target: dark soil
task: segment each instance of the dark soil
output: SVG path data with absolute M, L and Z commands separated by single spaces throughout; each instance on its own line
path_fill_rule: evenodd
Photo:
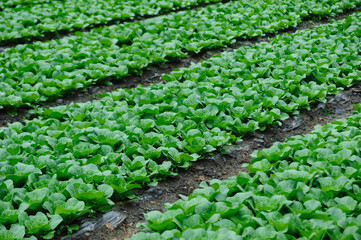
M 225 51 L 233 51 L 244 45 L 252 45 L 263 41 L 267 41 L 277 35 L 294 33 L 298 30 L 309 29 L 322 24 L 325 24 L 333 20 L 337 20 L 342 19 L 353 13 L 361 10 L 361 7 L 356 7 L 358 8 L 345 10 L 343 13 L 333 17 L 325 18 L 318 20 L 308 20 L 300 23 L 299 26 L 285 29 L 277 33 L 267 34 L 261 37 L 246 40 L 242 38 L 238 39 L 233 43 L 226 47 L 203 51 L 197 54 L 190 54 L 185 58 L 181 59 L 171 60 L 167 63 L 160 65 L 153 65 L 146 68 L 141 76 L 137 75 L 132 75 L 122 79 L 112 78 L 97 82 L 95 85 L 89 85 L 86 89 L 76 90 L 66 93 L 60 98 L 54 99 L 44 103 L 40 103 L 40 107 L 44 107 L 46 108 L 69 104 L 73 102 L 77 103 L 89 101 L 97 99 L 98 94 L 100 94 L 113 91 L 120 88 L 133 88 L 139 85 L 148 86 L 153 83 L 159 83 L 165 81 L 161 79 L 161 75 L 170 73 L 174 69 L 185 67 L 189 67 L 193 63 L 197 63 L 219 54 Z M 5 127 L 10 123 L 21 121 L 25 119 L 33 118 L 29 114 L 30 107 L 22 107 L 15 109 L 0 109 L 0 127 Z
M 84 231 L 80 234 L 76 233 L 73 239 L 78 240 L 88 240 L 92 239 L 105 240 L 122 240 L 141 230 L 135 227 L 138 222 L 144 221 L 143 214 L 153 210 L 165 211 L 163 203 L 172 203 L 179 199 L 179 194 L 188 195 L 203 181 L 209 182 L 212 179 L 226 179 L 231 176 L 235 176 L 240 171 L 247 171 L 241 166 L 251 160 L 250 154 L 255 150 L 259 150 L 269 147 L 276 142 L 282 142 L 286 139 L 298 134 L 305 134 L 313 130 L 315 125 L 322 125 L 353 114 L 353 104 L 361 104 L 361 85 L 357 85 L 352 88 L 340 92 L 335 96 L 329 96 L 326 103 L 322 103 L 314 104 L 309 111 L 302 111 L 300 115 L 293 116 L 289 119 L 284 121 L 281 126 L 272 126 L 263 132 L 257 131 L 253 135 L 244 137 L 243 141 L 231 146 L 224 147 L 227 153 L 217 153 L 196 162 L 187 170 L 179 170 L 179 177 L 172 177 L 160 182 L 157 187 L 151 187 L 147 189 L 141 189 L 134 192 L 140 199 L 126 201 L 117 203 L 110 214 L 108 212 L 108 221 L 104 221 L 101 215 L 94 219 L 86 218 L 79 222 L 89 224 L 91 222 L 95 222 L 97 226 L 94 231 Z M 62 237 L 63 240 L 68 239 L 67 237 Z

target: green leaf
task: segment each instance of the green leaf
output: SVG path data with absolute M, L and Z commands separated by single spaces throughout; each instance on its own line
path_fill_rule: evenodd
M 78 216 L 78 214 L 82 212 L 85 208 L 85 203 L 82 201 L 80 201 L 75 198 L 71 198 L 64 202 L 59 202 L 55 210 L 55 214 L 61 215 L 60 216 L 56 219 L 60 219 L 59 217 L 62 216 L 63 218 L 67 218 L 68 216 L 73 215 Z
M 197 153 L 202 152 L 203 148 L 205 147 L 206 143 L 205 139 L 201 137 L 191 137 L 187 139 L 188 144 L 183 147 L 188 151 L 192 153 Z
M 346 197 L 339 198 L 337 197 L 334 199 L 337 204 L 336 206 L 347 213 L 348 213 L 355 210 L 356 206 L 357 206 L 358 202 L 352 198 L 348 196 L 344 196 Z

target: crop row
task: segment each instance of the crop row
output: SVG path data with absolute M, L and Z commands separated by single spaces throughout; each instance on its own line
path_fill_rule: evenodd
M 48 33 L 56 33 L 60 31 L 82 29 L 98 24 L 103 24 L 117 20 L 129 20 L 139 16 L 151 16 L 172 10 L 182 8 L 186 8 L 206 3 L 216 3 L 222 0 L 172 0 L 168 1 L 156 0 L 133 0 L 129 1 L 109 0 L 64 0 L 62 1 L 52 1 L 47 3 L 32 5 L 25 5 L 14 8 L 7 8 L 0 12 L 0 42 L 22 38 L 41 37 Z
M 248 173 L 242 172 L 226 181 L 210 180 L 210 187 L 205 182 L 188 197 L 184 197 L 173 204 L 166 204 L 167 211 L 163 213 L 155 210 L 144 215 L 148 222 L 141 224 L 150 234 L 140 233 L 129 238 L 133 240 L 200 239 L 261 239 L 329 239 L 334 240 L 361 239 L 361 150 L 360 146 L 361 130 L 361 113 L 356 115 L 322 126 L 316 126 L 314 131 L 304 136 L 296 136 L 289 139 L 284 143 L 276 143 L 270 148 L 254 152 L 251 164 L 247 165 Z
M 238 1 L 210 6 L 195 11 L 185 11 L 151 19 L 96 29 L 91 32 L 80 33 L 76 36 L 71 36 L 47 42 L 22 45 L 6 50 L 0 54 L 0 108 L 6 106 L 16 107 L 27 104 L 40 102 L 63 94 L 64 92 L 85 87 L 99 80 L 111 77 L 121 78 L 130 74 L 141 74 L 142 69 L 152 64 L 165 62 L 169 59 L 174 59 L 184 57 L 190 52 L 195 52 L 232 43 L 235 39 L 240 37 L 249 38 L 284 29 L 290 26 L 296 26 L 302 18 L 309 15 L 329 15 L 355 6 L 355 2 L 346 0 L 334 2 L 327 4 L 312 0 L 305 1 L 301 0 L 294 1 L 282 0 L 255 0 L 251 1 Z
M 128 190 L 151 184 L 170 175 L 175 175 L 176 167 L 188 168 L 192 162 L 249 132 L 275 124 L 301 109 L 308 108 L 311 101 L 325 101 L 326 94 L 335 93 L 338 86 L 349 85 L 359 80 L 358 71 L 360 60 L 359 50 L 361 31 L 361 14 L 357 13 L 344 20 L 291 35 L 284 35 L 269 43 L 262 43 L 252 47 L 242 47 L 234 53 L 226 53 L 201 64 L 209 69 L 198 76 L 196 72 L 182 75 L 182 82 L 174 81 L 164 84 L 156 84 L 146 88 L 140 86 L 134 89 L 120 89 L 96 101 L 38 110 L 39 118 L 12 124 L 7 128 L 0 128 L 0 191 L 0 239 L 20 239 L 24 236 L 51 238 L 59 224 L 71 230 L 71 220 L 92 210 L 107 211 L 112 204 L 111 199 L 133 197 Z

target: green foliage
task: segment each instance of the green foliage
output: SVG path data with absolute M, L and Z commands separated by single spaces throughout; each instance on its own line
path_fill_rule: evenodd
M 172 10 L 189 8 L 203 4 L 220 2 L 222 0 L 169 0 L 165 1 L 157 0 L 130 0 L 126 1 L 112 0 L 37 0 L 8 0 L 0 2 L 0 8 L 4 8 L 0 13 L 0 26 L 1 30 L 0 37 L 0 41 L 7 41 L 21 38 L 29 39 L 32 37 L 42 37 L 46 34 L 53 33 L 57 33 L 60 31 L 67 31 L 83 29 L 99 24 L 105 24 L 109 22 L 129 20 L 139 17 L 146 16 L 155 16 Z M 113 44 L 109 37 L 103 36 L 103 38 L 98 39 L 101 44 L 108 47 Z
M 263 43 L 253 47 L 242 47 L 237 51 L 212 58 L 208 61 L 175 72 L 170 76 L 181 81 L 176 81 L 131 89 L 120 89 L 95 101 L 37 110 L 38 118 L 0 128 L 0 239 L 51 238 L 59 224 L 68 225 L 76 218 L 95 210 L 106 211 L 113 205 L 112 199 L 133 198 L 130 189 L 151 185 L 160 179 L 176 174 L 176 168 L 188 168 L 192 162 L 252 131 L 261 130 L 286 118 L 316 101 L 324 101 L 327 94 L 334 93 L 344 82 L 339 79 L 348 79 L 348 85 L 358 80 L 360 57 L 358 53 L 361 14 L 357 13 L 344 20 L 291 35 L 284 35 L 269 43 Z M 357 219 L 344 220 L 343 215 L 350 216 L 360 209 L 357 203 L 361 192 L 352 178 L 357 175 L 358 143 L 356 138 L 347 138 L 359 130 L 348 127 L 350 122 L 339 121 L 335 123 L 336 127 L 326 132 L 322 131 L 289 141 L 286 145 L 276 144 L 271 148 L 255 154 L 255 161 L 249 168 L 251 176 L 242 173 L 223 187 L 222 182 L 212 181 L 213 186 L 195 190 L 192 196 L 201 200 L 185 204 L 164 216 L 154 215 L 149 225 L 157 231 L 165 238 L 176 237 L 183 233 L 186 240 L 192 237 L 221 239 L 227 236 L 237 239 L 236 235 L 245 227 L 244 234 L 253 238 L 281 237 L 287 232 L 301 231 L 302 236 L 320 238 L 332 230 L 338 240 L 340 233 L 358 234 L 353 224 Z M 324 138 L 331 136 L 325 143 L 333 144 L 339 140 L 333 135 L 342 130 L 346 131 L 336 150 L 317 145 L 318 136 Z M 317 214 L 317 218 L 308 218 L 300 227 L 298 214 L 306 216 Z M 286 219 L 275 213 L 291 209 Z M 44 71 L 49 71 L 49 66 L 45 61 L 38 65 Z M 311 171 L 309 165 L 319 156 L 325 161 L 317 161 Z M 338 168 L 348 161 L 354 161 L 344 169 Z M 335 221 L 343 230 L 331 229 Z M 302 193 L 308 195 L 297 202 L 291 197 L 303 197 Z M 253 216 L 255 210 L 265 214 Z M 286 162 L 291 156 L 296 163 Z M 183 211 L 196 214 L 184 216 Z M 26 51 L 24 45 L 16 48 Z M 239 186 L 247 191 L 238 192 Z M 338 194 L 346 189 L 348 194 Z M 273 225 L 267 225 L 265 221 L 271 221 Z M 227 219 L 239 213 L 236 218 Z M 153 238 L 160 238 L 157 232 Z M 190 226 L 200 227 L 193 230 Z
M 299 0 L 295 1 L 281 0 L 254 0 L 250 1 L 233 1 L 223 4 L 219 4 L 193 10 L 183 11 L 136 22 L 131 22 L 98 28 L 88 32 L 79 32 L 74 35 L 46 42 L 38 42 L 7 49 L 0 53 L 0 107 L 17 107 L 41 102 L 61 95 L 74 89 L 80 89 L 111 76 L 120 79 L 130 74 L 141 74 L 142 70 L 151 64 L 163 63 L 169 60 L 185 57 L 189 52 L 199 53 L 202 49 L 208 49 L 227 45 L 233 43 L 236 38 L 250 38 L 298 25 L 304 17 L 337 13 L 347 8 L 355 7 L 359 2 L 355 0 L 331 1 L 322 2 L 311 0 Z M 269 61 L 263 66 L 257 67 L 253 73 L 247 72 L 250 78 L 269 74 Z M 324 95 L 323 89 L 308 91 L 314 86 L 304 86 L 300 91 L 307 92 L 310 98 Z M 284 62 L 283 68 L 273 72 L 272 77 L 279 80 L 284 72 L 295 64 L 295 58 L 291 66 Z M 267 90 L 270 96 L 265 104 L 272 104 L 280 93 L 271 88 Z M 357 74 L 349 74 L 349 78 L 345 79 L 341 76 L 334 81 L 341 84 L 346 84 L 357 78 Z M 312 74 L 321 81 L 326 81 L 330 76 L 323 74 L 324 68 Z M 331 74 L 335 75 L 340 74 L 339 67 L 347 73 L 353 65 L 345 64 L 338 67 Z M 265 115 L 258 115 L 259 119 L 264 122 L 272 121 L 273 116 Z M 277 57 L 271 52 L 263 56 L 270 61 L 277 61 Z M 142 5 L 143 1 L 123 1 L 124 4 L 114 4 L 120 7 L 136 2 Z M 309 69 L 299 68 L 298 74 L 310 74 Z M 128 14 L 128 11 L 122 11 L 114 8 L 114 14 Z M 194 80 L 205 76 L 194 74 L 188 80 Z M 243 63 L 234 64 L 234 71 L 242 68 Z M 251 52 L 245 54 L 246 58 L 258 58 Z M 292 105 L 288 106 L 287 101 L 281 104 L 287 109 L 293 109 Z M 196 104 L 196 99 L 190 98 L 188 104 Z M 70 16 L 79 17 L 84 15 L 72 12 Z M 85 8 L 98 9 L 92 7 L 86 0 Z M 70 0 L 78 6 L 85 2 Z M 72 24 L 80 24 L 77 20 L 69 19 Z M 146 0 L 149 4 L 159 10 L 153 2 Z M 25 31 L 9 31 L 15 35 Z M 188 1 L 173 0 L 185 5 Z M 63 12 L 67 7 L 61 6 L 59 12 Z M 190 0 L 191 4 L 198 4 L 199 1 Z M 20 28 L 17 24 L 3 24 Z M 343 49 L 338 48 L 333 50 L 342 53 Z M 67 1 L 54 3 L 67 5 Z M 4 22 L 12 18 L 3 16 Z M 238 128 L 252 128 L 253 126 L 242 126 Z M 39 21 L 44 18 L 36 17 L 34 21 Z M 62 24 L 58 19 L 53 25 Z M 112 15 L 105 12 L 106 19 Z M 216 73 L 214 68 L 209 74 Z M 297 102 L 307 101 L 301 98 Z M 88 10 L 83 13 L 88 16 Z M 7 13 L 3 10 L 0 15 Z M 26 21 L 30 21 L 28 15 Z M 92 17 L 98 21 L 98 17 Z M 4 30 L 2 34 L 8 34 Z M 320 67 L 324 64 L 320 61 Z M 178 76 L 174 75 L 170 80 Z M 40 26 L 45 24 L 36 24 Z
M 20 5 L 35 4 L 48 3 L 54 1 L 63 1 L 61 0 L 8 0 L 0 2 L 0 8 L 15 7 L 19 7 Z
M 289 139 L 284 143 L 276 143 L 271 148 L 253 152 L 254 158 L 248 166 L 249 173 L 241 172 L 236 176 L 224 181 L 212 180 L 209 187 L 205 182 L 188 197 L 171 204 L 166 204 L 167 210 L 164 214 L 156 211 L 144 215 L 148 222 L 140 224 L 148 233 L 139 233 L 131 237 L 132 240 L 151 239 L 222 239 L 252 239 L 357 239 L 361 237 L 361 221 L 360 186 L 359 188 L 361 163 L 359 140 L 361 135 L 361 113 L 323 126 L 316 126 L 314 131 L 304 136 L 296 136 Z

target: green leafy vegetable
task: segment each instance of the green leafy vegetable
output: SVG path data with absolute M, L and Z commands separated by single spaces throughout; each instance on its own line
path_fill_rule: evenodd
M 354 141 L 358 139 L 361 133 L 361 114 L 359 113 L 351 117 L 323 126 L 316 127 L 314 131 L 304 136 L 296 136 L 289 139 L 284 143 L 277 143 L 269 149 L 255 152 L 253 161 L 248 165 L 249 173 L 240 172 L 238 176 L 224 181 L 212 180 L 209 186 L 204 183 L 189 196 L 172 204 L 165 204 L 168 210 L 164 213 L 153 211 L 144 215 L 148 222 L 139 224 L 149 233 L 137 233 L 129 239 L 172 239 L 176 238 L 195 239 L 219 239 L 212 236 L 223 236 L 227 239 L 353 239 L 360 238 L 360 219 L 359 189 L 357 185 L 360 180 L 360 174 L 349 176 L 350 167 L 361 168 L 359 145 L 349 146 L 350 154 L 338 161 L 330 161 L 328 154 L 312 154 L 326 151 L 332 154 L 343 154 L 345 150 L 342 146 L 343 141 Z M 313 156 L 306 161 L 299 157 L 299 151 L 308 152 Z M 273 166 L 258 170 L 254 165 L 263 165 L 271 160 Z M 322 170 L 316 170 L 322 164 Z M 199 192 L 208 192 L 202 196 Z M 290 155 L 289 148 L 294 150 Z M 272 151 L 274 156 L 267 154 Z

